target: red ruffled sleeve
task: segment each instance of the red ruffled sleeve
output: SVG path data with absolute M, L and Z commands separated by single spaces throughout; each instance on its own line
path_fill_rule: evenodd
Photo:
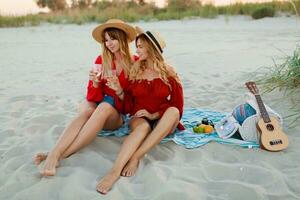
M 181 84 L 177 82 L 174 78 L 169 78 L 169 82 L 171 86 L 172 90 L 170 95 L 170 99 L 168 103 L 169 104 L 162 104 L 159 112 L 159 116 L 162 117 L 162 116 L 166 110 L 170 107 L 175 107 L 179 110 L 180 118 L 181 119 L 183 112 L 184 100 L 183 93 L 183 89 Z M 183 125 L 179 122 L 178 126 L 176 127 L 180 130 L 184 130 L 185 129 Z
M 100 81 L 98 86 L 96 89 L 93 85 L 93 82 L 90 80 L 89 80 L 87 88 L 87 92 L 86 99 L 89 101 L 97 102 L 101 102 L 102 101 L 104 96 L 102 88 L 102 83 L 103 85 L 102 81 Z M 102 64 L 102 60 L 101 56 L 98 56 L 95 62 L 95 64 Z
M 172 90 L 170 95 L 170 99 L 168 103 L 169 104 L 165 104 L 161 105 L 161 107 L 159 113 L 160 117 L 163 115 L 166 110 L 170 107 L 175 107 L 179 110 L 180 116 L 181 119 L 183 112 L 184 99 L 183 96 L 183 90 L 181 84 L 176 81 L 175 79 L 171 78 L 169 78 L 169 82 L 171 86 Z

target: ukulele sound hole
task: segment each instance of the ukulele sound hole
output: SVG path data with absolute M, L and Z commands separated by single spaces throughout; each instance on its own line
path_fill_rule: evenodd
M 275 145 L 282 144 L 282 140 L 278 139 L 279 140 L 274 140 L 270 141 L 270 145 Z
M 272 131 L 274 130 L 274 126 L 271 124 L 267 124 L 266 128 L 267 126 L 267 130 Z

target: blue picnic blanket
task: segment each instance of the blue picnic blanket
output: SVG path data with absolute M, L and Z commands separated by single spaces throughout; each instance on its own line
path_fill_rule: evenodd
M 194 133 L 192 129 L 196 124 L 200 122 L 202 118 L 206 117 L 216 123 L 228 114 L 224 113 L 208 110 L 196 108 L 185 108 L 181 121 L 185 125 L 186 130 L 182 131 L 177 130 L 172 134 L 162 140 L 161 143 L 172 141 L 189 149 L 191 149 L 199 147 L 210 142 L 210 141 L 214 141 L 223 144 L 236 145 L 247 148 L 255 148 L 260 147 L 258 143 L 245 141 L 233 138 L 224 139 L 220 138 L 216 132 L 209 134 L 202 134 Z M 114 131 L 103 131 L 98 134 L 98 136 L 106 137 L 107 136 L 114 136 L 121 137 L 127 135 L 130 131 L 128 124 L 130 118 L 126 117 L 125 122 L 122 127 Z

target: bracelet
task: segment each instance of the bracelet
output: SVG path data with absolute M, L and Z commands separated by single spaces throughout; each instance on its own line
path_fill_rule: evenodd
M 115 93 L 118 95 L 116 96 L 120 96 L 124 93 L 123 89 L 120 93 Z

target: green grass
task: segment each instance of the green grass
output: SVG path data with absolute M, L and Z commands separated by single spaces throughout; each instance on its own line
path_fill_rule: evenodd
M 265 6 L 265 7 L 258 8 L 251 13 L 252 18 L 255 19 L 260 19 L 266 17 L 274 17 L 275 13 L 275 9 L 274 8 L 269 6 Z
M 291 56 L 287 56 L 282 64 L 276 64 L 273 67 L 267 68 L 267 73 L 260 75 L 265 78 L 259 78 L 258 83 L 262 85 L 264 89 L 264 92 L 269 93 L 275 90 L 283 90 L 285 94 L 285 98 L 290 98 L 292 102 L 291 110 L 293 114 L 285 117 L 293 118 L 292 124 L 296 123 L 296 122 L 300 121 L 300 47 L 298 45 Z
M 0 27 L 14 27 L 31 26 L 35 26 L 39 25 L 41 21 L 39 16 L 37 15 L 28 15 L 26 16 L 12 17 L 0 16 Z
M 214 18 L 219 15 L 244 15 L 251 16 L 255 19 L 265 17 L 271 17 L 279 13 L 286 13 L 286 15 L 294 15 L 300 12 L 300 0 L 293 0 L 293 2 L 280 2 L 276 1 L 267 3 L 245 3 L 247 4 L 238 3 L 227 6 L 221 6 L 217 7 L 212 5 L 202 5 L 198 0 L 169 0 L 168 6 L 164 8 L 158 8 L 153 5 L 155 4 L 148 4 L 140 5 L 135 2 L 137 1 L 127 1 L 117 0 L 109 1 L 106 0 L 94 3 L 92 8 L 72 8 L 61 11 L 51 12 L 47 14 L 28 15 L 20 17 L 10 16 L 8 17 L 0 16 L 0 27 L 35 26 L 45 22 L 63 24 L 67 23 L 82 24 L 92 22 L 102 23 L 111 18 L 118 18 L 129 22 L 133 22 L 141 20 L 145 21 L 154 20 L 162 20 L 181 19 L 189 17 L 193 17 Z

